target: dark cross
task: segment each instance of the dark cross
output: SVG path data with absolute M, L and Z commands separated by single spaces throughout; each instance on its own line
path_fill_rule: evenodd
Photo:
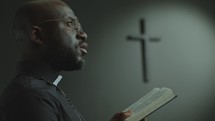
M 149 41 L 158 42 L 160 41 L 160 38 L 146 38 L 145 35 L 145 22 L 144 19 L 140 19 L 140 31 L 141 35 L 144 35 L 144 36 L 136 37 L 128 35 L 130 36 L 127 36 L 128 41 L 129 40 L 133 40 L 142 42 L 141 43 L 142 49 L 142 55 L 143 65 L 142 63 L 143 69 L 143 75 L 144 81 L 146 84 L 149 80 L 148 79 L 147 64 L 146 53 L 146 47 L 147 49 L 146 44 L 147 39 L 149 39 Z

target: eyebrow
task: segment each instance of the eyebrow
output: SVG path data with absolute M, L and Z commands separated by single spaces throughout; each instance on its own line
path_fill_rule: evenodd
M 80 30 L 83 30 L 82 25 L 77 17 L 73 17 L 69 16 L 70 17 L 66 17 L 68 18 L 66 19 L 77 20 L 78 24 L 80 28 Z
M 78 20 L 78 18 L 77 17 L 73 17 L 69 16 L 66 18 Z

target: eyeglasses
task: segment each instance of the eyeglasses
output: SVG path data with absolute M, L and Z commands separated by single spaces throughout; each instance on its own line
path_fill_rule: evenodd
M 75 19 L 69 18 L 70 19 L 63 18 L 61 19 L 53 19 L 45 20 L 41 22 L 38 24 L 37 25 L 37 26 L 41 26 L 43 24 L 51 22 L 64 21 L 68 27 L 71 27 L 69 28 L 73 29 L 77 31 L 80 31 L 81 29 L 81 25 L 78 20 L 79 19 Z

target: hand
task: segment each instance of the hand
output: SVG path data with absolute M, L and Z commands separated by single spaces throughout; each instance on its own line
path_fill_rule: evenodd
M 119 112 L 114 115 L 110 121 L 123 121 L 127 118 L 132 115 L 132 112 L 131 111 L 127 111 L 125 112 Z M 145 117 L 144 119 L 140 120 L 141 121 L 147 121 Z
M 127 118 L 132 114 L 131 111 L 128 111 L 124 112 L 119 112 L 114 115 L 110 121 L 123 121 Z
M 146 118 L 144 118 L 139 121 L 147 121 Z

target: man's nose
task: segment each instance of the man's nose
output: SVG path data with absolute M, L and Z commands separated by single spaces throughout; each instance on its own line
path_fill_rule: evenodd
M 87 39 L 87 35 L 84 31 L 80 30 L 77 32 L 76 38 L 79 40 L 86 41 Z

